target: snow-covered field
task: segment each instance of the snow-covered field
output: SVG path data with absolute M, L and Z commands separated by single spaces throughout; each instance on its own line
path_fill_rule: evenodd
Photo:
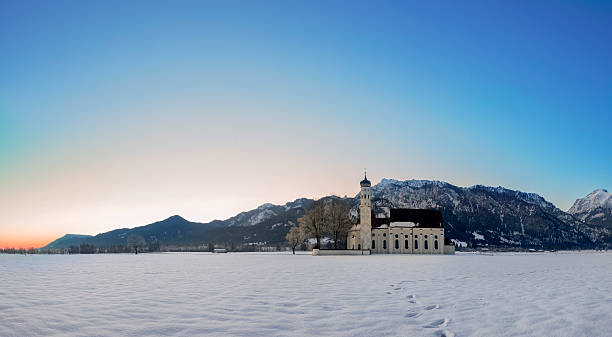
M 364 256 L 313 256 L 282 254 L 173 254 L 38 256 L 0 255 L 0 336 L 312 336 L 612 336 L 612 253 L 583 252 L 579 253 L 515 254 L 435 256 L 384 255 Z

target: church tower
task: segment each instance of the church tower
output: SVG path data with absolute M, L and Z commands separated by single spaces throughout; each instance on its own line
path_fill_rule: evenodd
M 372 220 L 371 216 L 372 212 L 371 199 L 371 182 L 367 178 L 367 174 L 364 173 L 364 179 L 360 183 L 361 188 L 360 199 L 360 248 L 363 250 L 370 250 L 371 230 Z

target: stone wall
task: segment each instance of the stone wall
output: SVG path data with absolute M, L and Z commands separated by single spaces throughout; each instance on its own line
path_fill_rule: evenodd
M 312 251 L 312 255 L 315 256 L 328 256 L 349 255 L 370 255 L 370 251 L 368 250 L 327 250 L 313 249 Z

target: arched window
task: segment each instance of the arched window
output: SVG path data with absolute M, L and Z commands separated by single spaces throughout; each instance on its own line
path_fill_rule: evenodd
M 395 234 L 395 238 L 398 238 L 398 234 Z
M 405 249 L 408 249 L 409 248 L 409 244 L 408 240 L 405 240 Z
M 434 243 L 434 249 L 437 250 L 438 250 L 438 240 L 435 240 Z
M 418 249 L 418 241 L 419 240 L 415 239 L 414 244 L 414 249 Z
M 387 241 L 385 240 L 383 240 L 383 249 L 387 249 Z
M 386 233 L 383 233 L 383 237 L 386 237 L 387 236 Z
M 399 240 L 396 239 L 395 242 L 395 249 L 399 249 Z
M 372 240 L 372 246 L 371 244 L 372 247 L 370 248 L 375 249 L 375 240 Z M 437 245 L 437 240 L 436 243 Z
M 426 249 L 427 251 L 428 247 L 428 240 L 425 240 L 424 243 L 424 249 Z
M 358 250 L 361 250 L 361 245 L 359 243 L 358 248 Z

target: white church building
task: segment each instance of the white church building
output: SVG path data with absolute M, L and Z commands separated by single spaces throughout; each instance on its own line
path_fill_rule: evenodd
M 376 254 L 454 254 L 456 246 L 449 240 L 445 240 L 444 226 L 442 214 L 439 210 L 423 209 L 389 209 L 384 216 L 375 216 L 372 208 L 371 195 L 371 182 L 365 176 L 361 183 L 359 223 L 355 225 L 349 230 L 347 238 L 347 249 Z

